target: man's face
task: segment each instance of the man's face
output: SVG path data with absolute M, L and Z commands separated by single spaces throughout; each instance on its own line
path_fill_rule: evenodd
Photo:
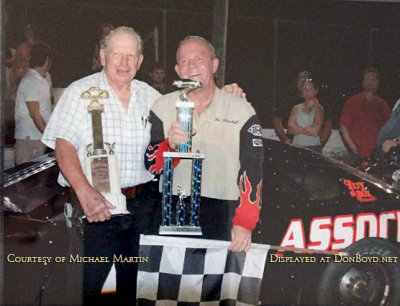
M 154 69 L 150 74 L 151 77 L 155 83 L 162 83 L 165 76 L 165 71 L 162 69 Z
M 127 33 L 117 33 L 112 36 L 108 43 L 108 46 L 106 50 L 100 50 L 101 63 L 104 67 L 105 73 L 109 82 L 114 85 L 119 86 L 128 85 L 135 76 L 141 65 L 143 57 L 139 52 L 136 38 L 132 35 Z
M 181 45 L 178 51 L 177 62 L 175 66 L 175 70 L 179 77 L 183 79 L 190 79 L 201 82 L 204 89 L 214 84 L 214 74 L 218 68 L 218 59 L 214 58 L 213 60 L 211 57 L 210 51 L 207 46 L 203 42 L 195 40 L 190 40 Z
M 364 91 L 372 92 L 376 92 L 379 86 L 379 82 L 377 74 L 374 72 L 368 72 L 364 74 L 364 78 L 362 84 Z

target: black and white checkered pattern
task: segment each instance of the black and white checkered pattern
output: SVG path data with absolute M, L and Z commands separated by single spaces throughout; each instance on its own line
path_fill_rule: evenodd
M 268 245 L 253 244 L 249 252 L 228 252 L 229 242 L 223 241 L 156 236 L 146 236 L 142 235 L 140 241 L 140 256 L 148 257 L 148 262 L 139 264 L 137 291 L 137 300 L 139 305 L 257 305 L 266 257 L 269 249 Z

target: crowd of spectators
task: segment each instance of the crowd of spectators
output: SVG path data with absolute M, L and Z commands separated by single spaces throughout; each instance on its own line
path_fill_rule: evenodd
M 378 91 L 380 79 L 380 72 L 374 68 L 367 68 L 362 73 L 362 92 L 348 98 L 343 107 L 339 121 L 341 136 L 344 144 L 347 148 L 350 156 L 347 162 L 354 166 L 359 166 L 365 161 L 388 152 L 398 145 L 400 133 L 400 99 L 395 105 L 391 115 L 388 103 L 378 96 Z M 330 118 L 330 107 L 318 93 L 320 88 L 316 80 L 309 71 L 298 72 L 296 83 L 297 93 L 288 97 L 283 97 L 279 99 L 273 113 L 273 121 L 275 132 L 282 142 L 305 147 L 320 151 L 329 139 L 332 128 L 332 122 Z
M 400 122 L 399 117 L 400 109 L 398 100 L 391 115 L 388 103 L 378 96 L 380 77 L 378 70 L 370 68 L 364 71 L 362 75 L 362 92 L 351 97 L 345 102 L 339 121 L 340 131 L 343 142 L 347 148 L 350 156 L 349 163 L 357 166 L 361 161 L 369 158 L 376 153 L 386 153 L 398 145 Z M 317 78 L 309 71 L 302 71 L 298 74 L 291 94 L 279 98 L 273 111 L 273 126 L 279 138 L 283 143 L 309 147 L 321 152 L 329 139 L 332 132 L 332 104 L 337 102 L 327 101 L 320 91 Z M 5 132 L 6 143 L 14 142 L 20 136 L 14 135 L 15 121 L 9 117 L 17 116 L 14 112 L 18 87 L 21 81 L 32 68 L 30 64 L 31 51 L 35 43 L 43 43 L 39 40 L 33 24 L 26 24 L 23 29 L 24 39 L 14 49 L 6 44 L 5 49 L 5 98 L 6 110 L 3 125 Z M 166 81 L 166 70 L 164 65 L 154 62 L 148 72 L 148 84 L 164 95 L 175 90 Z M 114 27 L 111 23 L 106 22 L 99 25 L 99 38 L 95 45 L 90 70 L 95 73 L 101 70 L 102 66 L 99 54 L 101 41 L 107 36 Z M 30 117 L 30 123 L 34 123 L 34 118 Z M 12 137 L 12 141 L 8 140 Z

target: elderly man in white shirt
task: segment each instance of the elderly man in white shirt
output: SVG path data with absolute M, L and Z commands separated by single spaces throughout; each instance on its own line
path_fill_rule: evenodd
M 41 143 L 41 138 L 51 113 L 51 78 L 49 72 L 51 65 L 50 47 L 46 44 L 42 42 L 38 42 L 33 47 L 31 53 L 31 68 L 19 84 L 17 92 L 15 110 L 15 136 L 16 141 L 15 148 L 15 162 L 17 165 L 28 162 L 37 157 L 44 154 L 46 150 L 46 146 Z
M 126 258 L 138 256 L 139 236 L 145 229 L 146 208 L 151 204 L 147 201 L 149 184 L 153 177 L 144 167 L 144 153 L 150 138 L 150 124 L 145 123 L 152 103 L 162 95 L 145 83 L 134 79 L 143 59 L 141 38 L 132 28 L 120 27 L 115 29 L 104 39 L 100 52 L 100 56 L 103 70 L 72 83 L 63 93 L 50 119 L 42 139 L 43 143 L 55 149 L 57 161 L 62 173 L 58 181 L 63 186 L 71 186 L 78 199 L 85 216 L 84 225 L 84 258 L 107 258 L 107 262 L 92 262 L 84 264 L 84 273 L 83 292 L 85 305 L 95 305 L 102 304 L 101 290 L 113 263 L 114 256 Z M 115 207 L 99 191 L 92 187 L 85 175 L 86 147 L 93 142 L 92 115 L 87 111 L 90 100 L 81 98 L 81 93 L 95 87 L 108 92 L 108 98 L 100 100 L 104 108 L 101 114 L 103 141 L 115 145 L 113 151 L 118 160 L 119 180 L 123 193 L 126 197 L 126 205 L 130 214 L 112 215 L 112 211 Z M 117 278 L 117 304 L 135 304 L 137 263 L 115 262 Z

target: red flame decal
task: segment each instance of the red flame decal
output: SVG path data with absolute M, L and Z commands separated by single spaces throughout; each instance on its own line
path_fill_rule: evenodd
M 160 174 L 163 169 L 163 160 L 162 156 L 163 150 L 160 150 L 160 145 L 151 146 L 151 144 L 148 148 L 149 151 L 154 153 L 148 154 L 147 153 L 147 158 L 149 162 L 154 161 L 154 164 L 150 166 L 149 171 L 153 174 Z
M 251 201 L 250 195 L 252 191 L 252 187 L 247 175 L 245 171 L 239 180 L 240 198 L 240 204 L 236 210 L 236 214 L 233 221 L 234 225 L 239 225 L 252 230 L 255 226 L 255 224 L 258 220 L 261 207 L 261 196 L 262 180 L 257 184 L 257 188 L 256 197 L 255 201 Z
M 163 167 L 164 160 L 163 157 L 163 153 L 168 151 L 169 147 L 168 143 L 168 139 L 166 139 L 166 140 L 158 144 L 153 146 L 149 145 L 148 149 L 146 154 L 148 162 L 153 162 L 153 163 L 149 168 L 149 172 L 153 174 L 161 174 Z M 174 158 L 173 161 L 173 167 L 176 167 L 179 163 L 180 159 L 178 158 Z

